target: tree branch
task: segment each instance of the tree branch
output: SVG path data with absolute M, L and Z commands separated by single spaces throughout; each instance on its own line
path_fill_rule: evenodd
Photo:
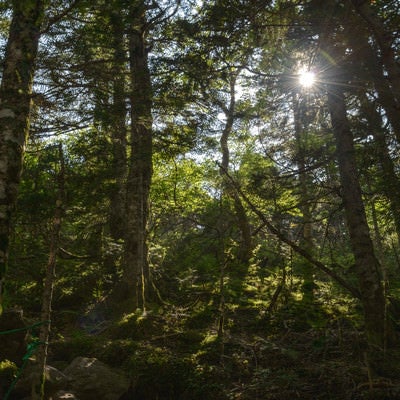
M 62 19 L 72 10 L 73 10 L 81 0 L 74 0 L 66 9 L 55 15 L 51 18 L 49 18 L 49 20 L 46 26 L 41 32 L 41 34 L 46 33 L 50 30 L 51 27 Z
M 301 247 L 291 240 L 268 220 L 265 216 L 253 203 L 246 195 L 240 187 L 225 169 L 224 170 L 220 164 L 220 168 L 231 182 L 232 186 L 244 201 L 250 208 L 261 220 L 271 233 L 275 235 L 277 238 L 290 247 L 296 252 L 317 268 L 327 274 L 344 288 L 348 290 L 355 298 L 360 299 L 361 295 L 358 289 L 354 287 L 331 269 L 324 264 L 313 257 L 308 251 Z

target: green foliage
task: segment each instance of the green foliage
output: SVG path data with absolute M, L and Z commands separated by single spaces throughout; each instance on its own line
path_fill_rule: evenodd
M 267 220 L 294 244 L 305 248 L 302 233 L 306 222 L 310 223 L 312 246 L 308 247 L 314 258 L 354 287 L 359 286 L 348 232 L 334 144 L 326 102 L 326 87 L 335 77 L 328 78 L 330 55 L 320 62 L 318 23 L 326 18 L 315 2 L 231 1 L 181 1 L 177 10 L 165 1 L 149 5 L 148 47 L 153 89 L 153 175 L 147 236 L 150 288 L 145 311 L 130 309 L 120 317 L 121 304 L 112 304 L 109 297 L 124 275 L 124 234 L 117 240 L 112 232 L 110 210 L 113 197 L 125 175 L 117 170 L 115 152 L 117 141 L 129 158 L 131 142 L 126 142 L 136 110 L 128 112 L 134 96 L 129 68 L 134 59 L 128 57 L 131 16 L 126 13 L 132 2 L 117 0 L 97 4 L 84 0 L 46 29 L 38 62 L 37 88 L 44 96 L 33 95 L 32 139 L 28 145 L 11 240 L 6 305 L 22 307 L 31 319 L 39 316 L 45 267 L 48 261 L 52 222 L 57 195 L 56 177 L 60 167 L 54 134 L 63 142 L 65 153 L 65 199 L 53 303 L 54 315 L 49 362 L 67 363 L 77 356 L 97 357 L 137 378 L 136 397 L 148 400 L 231 399 L 350 399 L 353 389 L 369 380 L 363 354 L 365 349 L 363 312 L 359 301 L 349 296 L 331 277 L 316 268 L 267 229 Z M 389 194 L 395 191 L 397 179 L 387 180 L 380 155 L 385 147 L 396 174 L 399 168 L 398 138 L 376 84 L 365 59 L 350 39 L 343 4 L 333 2 L 339 12 L 328 16 L 335 36 L 335 49 L 346 48 L 340 63 L 346 70 L 348 118 L 355 143 L 357 169 L 371 231 L 392 297 L 390 309 L 398 320 L 399 268 L 395 210 Z M 104 331 L 91 335 L 78 327 L 81 315 L 105 302 Z M 394 2 L 378 1 L 367 3 L 391 33 L 398 27 L 399 13 Z M 304 93 L 295 82 L 299 64 L 309 65 L 320 74 L 317 86 Z M 231 131 L 227 145 L 230 153 L 229 179 L 219 171 L 221 136 L 228 127 Z M 239 202 L 250 229 L 251 253 L 245 263 L 240 257 L 245 241 L 237 210 Z M 10 22 L 8 5 L 1 1 L 0 37 L 5 38 Z M 380 115 L 375 126 L 361 105 L 366 101 Z M 0 370 L 8 381 L 15 372 L 14 365 L 3 361 Z M 54 1 L 47 16 L 59 15 L 66 2 Z M 299 127 L 295 127 L 294 98 L 303 115 Z M 373 29 L 368 32 L 368 43 L 378 46 Z M 362 23 L 349 8 L 346 18 L 354 18 L 354 27 Z M 120 29 L 120 49 L 116 50 L 115 29 Z M 376 133 L 383 134 L 383 147 L 376 142 Z M 121 201 L 122 217 L 126 216 L 126 204 Z M 398 42 L 392 40 L 393 52 L 398 51 Z M 383 52 L 376 51 L 379 66 Z M 230 86 L 233 76 L 236 80 L 233 93 Z M 389 81 L 385 67 L 383 81 Z
M 112 337 L 116 338 L 137 340 L 145 338 L 152 335 L 162 334 L 163 330 L 163 326 L 161 325 L 161 321 L 157 316 L 149 315 L 142 315 L 141 311 L 137 309 L 137 312 L 130 314 L 125 314 L 112 328 Z

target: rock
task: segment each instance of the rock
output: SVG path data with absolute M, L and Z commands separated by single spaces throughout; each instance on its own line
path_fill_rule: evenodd
M 75 395 L 75 394 L 69 391 L 61 391 L 63 390 L 59 391 L 53 395 L 49 397 L 47 396 L 44 398 L 47 400 L 79 400 Z M 31 400 L 33 399 L 29 396 L 22 399 L 23 400 Z
M 73 392 L 60 390 L 53 396 L 52 395 L 52 400 L 66 400 L 64 399 L 73 400 L 79 400 Z
M 77 357 L 72 362 L 63 372 L 68 377 L 69 383 L 69 387 L 74 394 L 81 400 L 117 400 L 126 390 L 129 385 L 129 381 L 125 375 L 121 372 L 111 368 L 97 359 L 93 358 Z
M 68 384 L 68 377 L 60 371 L 57 369 L 47 364 L 46 369 L 46 390 L 48 389 L 49 391 L 54 392 L 63 388 Z

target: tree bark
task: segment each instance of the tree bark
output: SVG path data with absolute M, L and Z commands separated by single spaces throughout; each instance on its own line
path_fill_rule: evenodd
M 328 89 L 328 103 L 334 135 L 336 140 L 337 156 L 341 185 L 342 195 L 351 245 L 355 260 L 355 265 L 364 313 L 365 329 L 369 344 L 375 349 L 383 350 L 385 346 L 387 335 L 385 316 L 385 300 L 381 280 L 379 263 L 375 255 L 365 211 L 357 170 L 353 137 L 347 117 L 344 95 L 342 89 L 339 85 L 329 84 Z
M 314 246 L 312 236 L 312 227 L 309 190 L 308 181 L 309 180 L 307 172 L 305 140 L 304 118 L 305 106 L 302 102 L 306 100 L 299 98 L 299 94 L 295 94 L 293 100 L 294 128 L 295 131 L 296 149 L 295 161 L 299 171 L 299 206 L 302 216 L 302 229 L 300 242 L 300 246 L 306 250 L 309 254 L 313 254 Z M 301 266 L 301 270 L 303 281 L 302 288 L 304 304 L 312 305 L 314 301 L 314 293 L 315 285 L 312 265 L 303 257 Z
M 228 179 L 226 179 L 226 172 L 229 173 L 230 163 L 230 151 L 228 141 L 232 133 L 235 118 L 236 98 L 235 92 L 236 90 L 236 82 L 239 71 L 231 71 L 229 79 L 229 92 L 230 98 L 228 107 L 221 103 L 219 104 L 225 114 L 226 120 L 220 139 L 220 145 L 222 157 L 220 168 L 220 172 L 223 182 L 223 192 L 232 198 L 236 218 L 239 230 L 241 234 L 241 242 L 240 242 L 237 256 L 239 263 L 247 269 L 252 253 L 254 247 L 252 237 L 250 224 L 240 197 L 234 189 Z
M 125 230 L 125 201 L 126 189 L 127 167 L 127 128 L 126 124 L 127 108 L 125 97 L 126 93 L 125 81 L 127 72 L 125 67 L 126 55 L 124 29 L 124 22 L 121 11 L 119 8 L 110 10 L 110 17 L 113 39 L 114 58 L 113 75 L 113 99 L 111 127 L 111 136 L 113 148 L 113 175 L 116 181 L 114 189 L 111 195 L 110 214 L 110 231 L 114 240 L 123 239 Z
M 41 27 L 44 13 L 44 0 L 16 0 L 12 2 L 13 14 L 5 55 L 2 79 L 0 89 L 0 314 L 2 301 L 4 277 L 8 260 L 9 240 L 12 214 L 15 206 L 21 174 L 26 141 L 29 132 L 32 85 Z
M 386 353 L 386 346 L 393 347 L 398 341 L 394 331 L 393 322 L 385 315 L 386 303 L 383 287 L 381 280 L 381 267 L 375 253 L 366 216 L 358 174 L 355 153 L 354 140 L 347 114 L 344 90 L 350 87 L 349 80 L 352 76 L 349 61 L 350 57 L 346 53 L 350 41 L 349 31 L 341 32 L 336 26 L 350 27 L 354 22 L 346 7 L 338 8 L 339 3 L 316 0 L 313 5 L 321 15 L 314 22 L 318 34 L 320 38 L 320 47 L 321 63 L 325 63 L 324 78 L 326 85 L 329 109 L 333 131 L 336 143 L 336 156 L 338 164 L 342 196 L 350 242 L 355 262 L 355 272 L 357 276 L 360 295 L 360 299 L 364 314 L 365 332 L 369 346 L 368 351 L 369 361 L 375 372 L 383 371 L 387 366 Z M 328 8 L 332 14 L 332 10 L 338 10 L 338 19 L 333 19 L 331 14 L 327 13 Z
M 32 395 L 32 400 L 44 399 L 46 375 L 46 368 L 48 352 L 48 344 L 51 327 L 51 319 L 53 292 L 54 287 L 56 263 L 60 240 L 61 225 L 63 214 L 63 209 L 65 194 L 65 169 L 63 149 L 61 144 L 59 144 L 60 168 L 57 178 L 57 183 L 58 191 L 50 241 L 49 257 L 46 270 L 42 300 L 41 320 L 43 324 L 41 328 L 39 338 L 41 345 L 37 354 L 37 367 L 38 369 L 37 380 L 33 382 Z
M 146 47 L 146 10 L 145 5 L 142 1 L 131 7 L 130 13 L 129 48 L 131 88 L 130 98 L 131 108 L 130 153 L 126 200 L 127 224 L 124 255 L 124 283 L 128 298 L 134 299 L 134 306 L 145 309 L 146 293 L 148 288 L 150 277 L 148 261 L 147 234 L 147 224 L 149 213 L 149 194 L 152 176 L 152 96 L 151 79 L 148 64 L 148 51 Z
M 378 112 L 375 106 L 370 101 L 365 94 L 361 94 L 361 105 L 364 115 L 368 122 L 374 138 L 377 158 L 382 172 L 381 181 L 382 179 L 382 192 L 389 200 L 399 247 L 400 245 L 400 180 L 396 173 L 396 168 L 393 160 L 390 155 L 386 139 L 385 133 L 382 126 L 383 124 L 382 117 Z

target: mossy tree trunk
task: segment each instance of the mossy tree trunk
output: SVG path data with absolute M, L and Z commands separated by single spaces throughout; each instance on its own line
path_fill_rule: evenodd
M 134 306 L 145 310 L 146 294 L 149 286 L 150 276 L 148 260 L 147 233 L 147 225 L 149 213 L 149 195 L 152 176 L 152 95 L 151 79 L 148 64 L 148 51 L 146 41 L 147 30 L 146 15 L 146 7 L 142 0 L 131 6 L 130 14 L 129 41 L 130 75 L 131 86 L 129 99 L 131 107 L 130 156 L 128 163 L 129 170 L 127 179 L 126 212 L 127 225 L 126 230 L 124 256 L 124 270 L 123 277 L 127 298 L 134 300 Z
M 11 3 L 13 13 L 3 65 L 3 71 L 0 89 L 0 313 L 2 301 L 4 277 L 8 260 L 9 238 L 11 223 L 11 219 L 17 196 L 21 173 L 26 142 L 29 130 L 32 86 L 39 40 L 41 23 L 43 19 L 45 4 L 44 0 L 16 0 Z

